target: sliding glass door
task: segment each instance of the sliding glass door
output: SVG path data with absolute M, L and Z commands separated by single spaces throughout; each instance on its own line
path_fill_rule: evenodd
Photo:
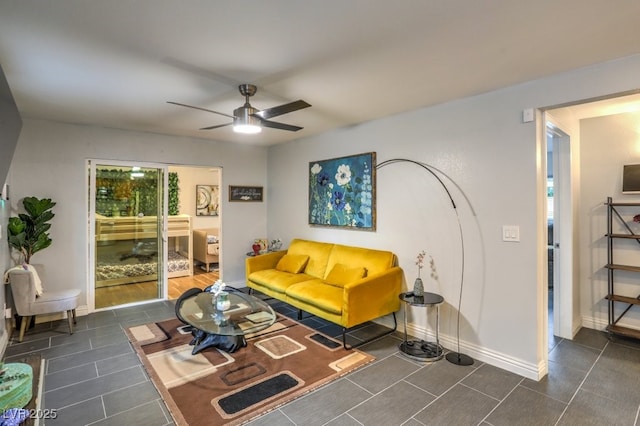
M 94 306 L 95 310 L 165 298 L 166 255 L 166 204 L 167 171 L 164 165 L 97 160 L 89 160 L 89 221 L 90 241 L 89 254 Z

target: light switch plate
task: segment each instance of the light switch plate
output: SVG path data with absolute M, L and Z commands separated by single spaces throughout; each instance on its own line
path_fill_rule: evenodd
M 510 242 L 518 242 L 520 241 L 519 232 L 519 226 L 517 225 L 503 225 L 502 230 L 503 241 Z

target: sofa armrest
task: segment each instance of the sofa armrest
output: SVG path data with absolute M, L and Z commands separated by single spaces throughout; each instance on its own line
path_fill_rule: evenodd
M 199 260 L 202 259 L 203 261 L 206 257 L 207 251 L 207 232 L 204 230 L 193 230 L 193 257 Z
M 403 271 L 400 267 L 396 266 L 382 273 L 366 277 L 362 279 L 344 286 L 343 298 L 344 308 L 347 312 L 343 312 L 344 327 L 349 327 L 363 323 L 400 310 L 400 303 L 399 294 L 401 293 L 403 278 Z
M 247 257 L 245 262 L 246 272 L 247 279 L 251 273 L 262 270 L 270 269 L 274 269 L 280 260 L 287 252 L 285 249 L 281 251 L 273 252 L 251 257 Z

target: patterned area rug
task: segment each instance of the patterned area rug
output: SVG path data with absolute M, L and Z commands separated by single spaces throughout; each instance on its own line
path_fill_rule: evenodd
M 345 350 L 340 343 L 288 318 L 279 315 L 277 321 L 269 328 L 255 335 L 247 335 L 247 346 L 234 353 L 228 353 L 211 348 L 192 356 L 191 334 L 181 334 L 177 328 L 183 325 L 178 319 L 127 328 L 127 334 L 154 384 L 162 396 L 177 425 L 199 425 L 240 424 L 267 412 L 374 360 L 372 356 L 357 350 Z

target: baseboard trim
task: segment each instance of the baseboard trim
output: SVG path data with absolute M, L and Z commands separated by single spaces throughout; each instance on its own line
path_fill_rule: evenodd
M 519 375 L 537 381 L 541 379 L 547 374 L 547 365 L 543 361 L 537 364 L 529 363 L 502 353 L 460 340 L 460 352 L 472 357 L 477 360 Z M 434 333 L 430 330 L 426 330 L 413 324 L 407 324 L 407 333 L 413 336 L 424 336 L 428 339 L 435 339 Z M 457 350 L 458 344 L 456 337 L 440 333 L 439 337 L 440 343 L 443 347 L 452 350 Z

